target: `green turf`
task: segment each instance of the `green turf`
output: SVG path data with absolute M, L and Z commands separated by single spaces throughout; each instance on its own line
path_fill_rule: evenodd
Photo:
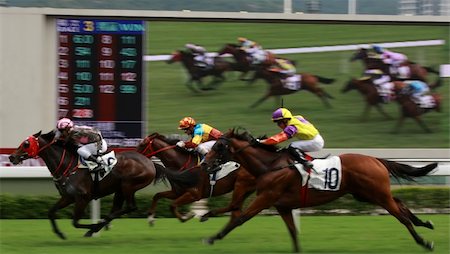
M 435 133 L 427 134 L 414 122 L 408 118 L 399 134 L 390 134 L 399 115 L 398 104 L 392 103 L 385 106 L 386 110 L 395 120 L 386 120 L 373 109 L 366 122 L 361 122 L 360 118 L 364 105 L 362 98 L 355 90 L 343 95 L 340 90 L 351 77 L 359 77 L 362 67 L 360 62 L 349 63 L 352 51 L 282 55 L 298 62 L 300 71 L 337 79 L 334 84 L 321 86 L 336 99 L 331 101 L 333 108 L 328 110 L 317 97 L 308 92 L 303 91 L 284 97 L 285 105 L 296 114 L 302 114 L 317 126 L 326 140 L 325 148 L 447 148 L 449 144 L 449 83 L 446 79 L 444 86 L 437 90 L 443 95 L 443 113 L 432 112 L 425 115 L 424 120 Z M 182 48 L 185 43 L 197 43 L 203 45 L 210 51 L 218 51 L 225 43 L 236 42 L 237 36 L 245 36 L 260 42 L 266 49 L 297 47 L 399 41 L 438 39 L 448 40 L 449 36 L 448 26 L 369 25 L 293 24 L 273 24 L 198 22 L 149 22 L 149 31 L 147 49 L 148 54 L 168 54 L 174 50 Z M 147 132 L 159 132 L 163 134 L 183 134 L 177 130 L 178 120 L 187 115 L 194 117 L 200 122 L 208 123 L 224 131 L 235 126 L 244 126 L 256 136 L 275 133 L 280 130 L 270 121 L 271 112 L 279 106 L 274 99 L 270 99 L 255 109 L 248 109 L 250 105 L 264 94 L 267 86 L 262 80 L 250 86 L 237 79 L 237 73 L 227 73 L 227 81 L 216 90 L 194 95 L 184 84 L 188 78 L 184 69 L 178 62 L 172 65 L 161 62 L 147 62 L 148 125 Z M 411 60 L 436 68 L 441 64 L 448 63 L 448 46 L 400 48 L 396 50 L 407 54 Z M 436 79 L 436 75 L 432 75 L 431 79 Z
M 202 244 L 202 239 L 215 233 L 223 226 L 227 218 L 214 218 L 207 222 L 203 223 L 193 220 L 183 224 L 174 219 L 158 219 L 154 227 L 149 228 L 145 219 L 121 219 L 114 221 L 112 229 L 108 231 L 102 231 L 98 237 L 90 238 L 83 238 L 84 230 L 73 229 L 69 220 L 58 221 L 61 229 L 65 232 L 68 239 L 64 241 L 59 239 L 51 232 L 49 222 L 45 220 L 0 220 L 0 233 L 1 239 L 0 253 L 5 254 L 13 254 L 34 253 L 38 254 L 83 253 L 95 254 L 154 253 L 290 253 L 292 249 L 291 242 L 284 224 L 279 216 L 258 216 L 232 232 L 225 238 L 211 246 Z M 304 253 L 430 253 L 417 245 L 404 227 L 391 216 L 301 216 L 301 229 L 300 240 Z M 450 220 L 448 215 L 418 215 L 423 220 L 432 220 L 436 228 L 432 230 L 417 228 L 418 233 L 422 235 L 425 239 L 435 241 L 435 253 L 449 253 L 449 238 Z

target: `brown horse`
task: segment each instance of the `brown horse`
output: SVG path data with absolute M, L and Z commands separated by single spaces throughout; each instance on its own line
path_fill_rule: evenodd
M 238 169 L 222 179 L 217 180 L 213 188 L 210 184 L 210 175 L 198 166 L 200 160 L 198 155 L 188 151 L 175 145 L 179 140 L 173 139 L 169 139 L 157 133 L 153 133 L 146 137 L 137 147 L 137 151 L 149 158 L 153 156 L 157 156 L 167 168 L 175 169 L 179 171 L 190 171 L 195 177 L 199 178 L 198 182 L 194 187 L 181 189 L 172 187 L 172 189 L 168 191 L 157 193 L 153 198 L 152 204 L 148 214 L 149 223 L 153 226 L 156 207 L 158 200 L 162 198 L 166 198 L 174 200 L 170 206 L 171 210 L 180 221 L 184 222 L 193 217 L 193 214 L 183 215 L 178 212 L 178 207 L 184 205 L 189 204 L 195 201 L 213 196 L 219 196 L 233 191 L 232 200 L 230 204 L 226 207 L 210 211 L 201 217 L 201 221 L 206 221 L 209 217 L 231 211 L 231 217 L 235 218 L 241 213 L 241 209 L 244 201 L 255 189 L 255 181 L 253 176 L 243 169 Z
M 413 101 L 410 94 L 405 91 L 406 84 L 401 81 L 394 81 L 394 89 L 400 109 L 400 117 L 392 133 L 398 133 L 406 118 L 412 118 L 422 127 L 425 132 L 431 133 L 432 131 L 425 123 L 421 118 L 422 114 L 432 111 L 440 112 L 441 96 L 435 93 L 430 95 L 433 97 L 435 104 L 432 108 L 421 108 L 417 103 Z M 439 78 L 433 86 L 438 87 L 441 81 Z
M 256 66 L 252 64 L 247 53 L 236 44 L 226 44 L 223 48 L 218 51 L 218 55 L 221 56 L 225 54 L 231 54 L 235 60 L 234 70 L 237 71 L 242 72 L 238 79 L 248 81 L 252 83 L 255 79 L 255 77 L 248 79 L 244 79 L 248 72 L 256 70 L 260 66 Z M 275 60 L 275 55 L 268 51 L 266 51 L 267 57 L 266 61 L 260 64 L 265 67 Z
M 365 103 L 365 107 L 362 113 L 361 117 L 361 121 L 366 121 L 369 115 L 370 109 L 374 107 L 387 119 L 392 119 L 392 117 L 388 115 L 382 107 L 383 101 L 371 79 L 358 79 L 352 78 L 345 86 L 340 92 L 345 93 L 351 90 L 356 90 L 364 97 Z
M 380 57 L 376 54 L 368 52 L 368 50 L 364 48 L 360 48 L 351 57 L 350 61 L 361 60 L 364 64 L 366 70 L 371 69 L 381 69 L 384 73 L 391 74 L 390 70 L 389 65 L 384 63 Z M 427 77 L 429 73 L 439 74 L 439 72 L 430 67 L 422 66 L 416 63 L 408 61 L 402 65 L 409 67 L 410 71 L 410 76 L 406 79 L 412 79 L 421 80 L 427 83 Z M 400 80 L 395 74 L 390 76 L 395 80 Z
M 195 62 L 193 54 L 187 51 L 178 50 L 173 53 L 171 58 L 166 62 L 170 64 L 176 62 L 182 62 L 184 66 L 187 70 L 190 75 L 190 79 L 188 80 L 186 84 L 191 91 L 198 92 L 198 90 L 192 86 L 192 82 L 196 82 L 200 90 L 210 90 L 215 88 L 215 87 L 226 79 L 223 74 L 227 71 L 233 70 L 234 68 L 232 64 L 219 57 L 214 57 L 214 65 L 211 69 L 205 68 L 201 68 L 195 65 Z M 205 86 L 203 83 L 203 78 L 208 76 L 212 76 L 214 77 L 209 84 Z
M 56 223 L 56 212 L 66 207 L 71 204 L 75 203 L 72 221 L 73 227 L 89 229 L 85 236 L 90 237 L 112 221 L 112 220 L 137 209 L 135 198 L 135 192 L 147 186 L 152 182 L 160 179 L 164 179 L 165 173 L 159 168 L 155 168 L 154 164 L 144 156 L 134 151 L 125 151 L 117 154 L 117 164 L 113 167 L 112 171 L 108 174 L 99 182 L 94 182 L 88 169 L 79 167 L 79 156 L 76 151 L 76 147 L 70 144 L 64 144 L 60 141 L 54 142 L 54 132 L 50 132 L 44 135 L 40 132 L 31 136 L 21 143 L 19 147 L 9 156 L 9 160 L 16 165 L 29 158 L 34 158 L 38 156 L 43 159 L 52 175 L 61 197 L 53 207 L 49 210 L 48 214 L 53 230 L 60 238 L 65 239 L 65 235 L 60 231 Z M 100 198 L 109 195 L 114 193 L 113 205 L 109 215 L 108 215 L 100 222 L 96 224 L 80 224 L 79 221 L 83 214 L 86 207 L 91 200 Z M 175 173 L 167 176 L 170 181 L 181 183 Z M 122 208 L 125 201 L 126 206 Z
M 433 242 L 425 241 L 415 230 L 413 225 L 433 229 L 433 224 L 429 221 L 423 222 L 411 212 L 401 200 L 392 196 L 390 189 L 390 176 L 412 180 L 416 177 L 424 176 L 437 167 L 437 163 L 433 163 L 423 167 L 419 168 L 387 160 L 359 154 L 345 154 L 332 158 L 341 165 L 341 177 L 335 167 L 324 169 L 325 174 L 325 185 L 336 191 L 329 191 L 301 188 L 302 178 L 298 170 L 291 169 L 293 162 L 287 150 L 280 151 L 274 146 L 263 145 L 258 142 L 246 132 L 239 134 L 232 130 L 221 137 L 215 144 L 202 163 L 202 167 L 206 170 L 218 163 L 224 163 L 229 158 L 242 164 L 250 173 L 256 177 L 257 185 L 257 196 L 242 214 L 217 234 L 204 240 L 211 245 L 215 241 L 223 238 L 234 229 L 252 218 L 264 209 L 274 206 L 284 221 L 290 234 L 295 252 L 300 252 L 300 247 L 298 242 L 296 229 L 291 210 L 298 208 L 316 206 L 330 202 L 348 193 L 353 195 L 357 200 L 373 203 L 384 208 L 405 226 L 418 244 L 429 250 L 433 250 Z
M 334 82 L 334 79 L 327 78 L 307 73 L 300 73 L 301 77 L 301 82 L 300 89 L 291 89 L 287 88 L 284 84 L 284 79 L 283 74 L 271 71 L 267 68 L 261 67 L 255 73 L 255 78 L 261 78 L 266 81 L 270 85 L 265 95 L 258 100 L 249 107 L 253 108 L 257 106 L 272 96 L 279 98 L 283 95 L 287 95 L 303 90 L 309 91 L 319 97 L 328 108 L 331 108 L 331 105 L 328 100 L 334 98 L 319 86 L 319 83 L 330 84 Z

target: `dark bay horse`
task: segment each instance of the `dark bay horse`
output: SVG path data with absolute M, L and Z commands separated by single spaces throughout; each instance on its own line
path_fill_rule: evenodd
M 137 151 L 149 158 L 156 155 L 167 168 L 190 172 L 199 179 L 196 185 L 191 188 L 177 188 L 173 186 L 171 190 L 158 193 L 153 197 L 153 201 L 150 209 L 148 213 L 149 223 L 153 225 L 156 207 L 158 200 L 162 198 L 166 198 L 174 200 L 171 205 L 171 210 L 180 221 L 184 222 L 193 217 L 193 214 L 185 215 L 178 212 L 178 207 L 184 205 L 212 196 L 219 196 L 233 191 L 232 200 L 230 204 L 226 207 L 210 211 L 202 216 L 201 221 L 206 221 L 208 217 L 213 216 L 227 212 L 231 212 L 231 218 L 237 217 L 240 214 L 244 200 L 256 189 L 254 177 L 245 170 L 240 168 L 236 170 L 224 178 L 217 180 L 211 191 L 210 178 L 209 174 L 198 166 L 200 159 L 197 155 L 175 145 L 179 140 L 173 139 L 169 139 L 164 136 L 157 133 L 153 133 L 146 137 L 137 147 Z
M 340 92 L 345 93 L 351 90 L 357 90 L 363 97 L 365 101 L 365 107 L 362 113 L 361 117 L 361 121 L 366 121 L 369 115 L 370 109 L 374 107 L 387 119 L 393 119 L 389 114 L 387 114 L 383 108 L 383 102 L 376 88 L 371 79 L 358 79 L 352 78 L 343 88 Z
M 410 118 L 414 119 L 425 132 L 430 133 L 433 131 L 425 124 L 421 117 L 425 113 L 432 111 L 441 112 L 441 96 L 435 93 L 431 94 L 432 98 L 434 99 L 435 105 L 430 108 L 422 108 L 412 99 L 410 94 L 403 92 L 406 85 L 403 81 L 394 81 L 394 89 L 400 109 L 400 116 L 396 125 L 392 133 L 398 133 L 406 118 Z M 439 78 L 434 85 L 436 87 L 440 85 L 441 80 Z
M 127 151 L 121 152 L 116 155 L 117 163 L 109 174 L 95 184 L 88 169 L 79 167 L 79 157 L 74 146 L 69 144 L 64 144 L 60 141 L 54 142 L 54 132 L 43 134 L 40 132 L 29 137 L 9 156 L 9 160 L 16 165 L 29 158 L 41 157 L 44 161 L 54 179 L 55 184 L 61 196 L 55 205 L 49 210 L 48 214 L 53 230 L 60 238 L 65 239 L 65 235 L 60 231 L 56 223 L 56 212 L 66 207 L 71 204 L 75 203 L 72 221 L 75 228 L 84 228 L 90 230 L 84 235 L 90 237 L 112 221 L 112 220 L 137 209 L 135 198 L 135 192 L 145 187 L 154 181 L 167 178 L 172 181 L 188 186 L 191 183 L 183 178 L 171 173 L 167 175 L 159 168 L 155 168 L 154 164 L 144 156 L 135 151 Z M 109 195 L 114 193 L 113 205 L 109 215 L 108 215 L 100 222 L 96 224 L 82 224 L 78 222 L 82 217 L 85 209 L 91 200 L 100 198 Z M 124 201 L 127 205 L 123 208 Z
M 414 215 L 401 200 L 392 196 L 390 189 L 390 175 L 409 180 L 426 175 L 438 166 L 436 162 L 419 168 L 387 160 L 359 154 L 344 154 L 339 156 L 342 173 L 341 177 L 337 174 L 333 181 L 342 180 L 338 191 L 323 191 L 310 188 L 306 190 L 300 186 L 302 181 L 299 171 L 291 168 L 293 162 L 287 150 L 278 151 L 276 147 L 261 144 L 246 132 L 240 134 L 231 129 L 217 141 L 202 163 L 202 167 L 207 170 L 230 159 L 241 163 L 250 173 L 256 177 L 257 187 L 257 196 L 249 205 L 245 211 L 217 234 L 207 239 L 207 243 L 211 244 L 223 238 L 234 229 L 252 218 L 264 209 L 274 206 L 284 221 L 290 234 L 295 252 L 300 252 L 300 246 L 298 242 L 296 229 L 291 210 L 298 208 L 315 206 L 330 202 L 348 193 L 353 195 L 359 201 L 369 202 L 382 207 L 401 222 L 408 230 L 418 244 L 429 250 L 433 250 L 433 242 L 425 241 L 415 230 L 413 225 L 433 229 L 433 224 L 429 221 L 424 222 Z M 337 168 L 327 168 L 324 172 L 329 173 Z M 301 193 L 307 190 L 307 196 Z M 332 183 L 325 180 L 325 184 Z
M 249 107 L 253 108 L 257 106 L 266 100 L 270 97 L 274 96 L 278 98 L 283 95 L 287 95 L 303 90 L 309 91 L 318 97 L 322 100 L 326 107 L 331 108 L 331 105 L 328 100 L 334 98 L 318 85 L 320 83 L 327 84 L 331 84 L 336 80 L 307 73 L 299 73 L 301 76 L 301 86 L 299 90 L 295 90 L 289 89 L 284 85 L 283 74 L 271 71 L 267 68 L 261 67 L 255 73 L 255 78 L 261 78 L 266 81 L 269 85 L 268 89 L 264 96 L 262 97 Z
M 232 64 L 219 57 L 214 57 L 214 66 L 209 69 L 201 68 L 195 65 L 195 62 L 193 54 L 187 51 L 178 50 L 173 53 L 171 58 L 166 62 L 170 64 L 176 62 L 181 62 L 187 70 L 190 76 L 190 78 L 186 84 L 191 91 L 198 92 L 198 90 L 192 86 L 192 82 L 196 82 L 201 90 L 210 90 L 215 88 L 215 86 L 222 82 L 226 80 L 224 73 L 227 71 L 233 70 L 234 68 Z M 213 80 L 209 84 L 205 86 L 203 83 L 203 78 L 209 76 L 213 76 Z
M 248 72 L 256 70 L 259 66 L 253 65 L 250 60 L 247 53 L 243 49 L 242 50 L 238 44 L 226 44 L 223 48 L 218 51 L 218 55 L 221 56 L 225 54 L 229 54 L 232 55 L 235 61 L 234 70 L 241 72 L 239 79 L 247 81 L 252 82 L 254 81 L 255 77 L 248 79 L 244 79 Z M 267 57 L 266 61 L 260 65 L 266 66 L 275 60 L 275 55 L 268 51 L 266 51 Z
M 389 65 L 384 63 L 381 58 L 375 54 L 368 51 L 368 49 L 360 48 L 351 57 L 350 61 L 361 60 L 364 65 L 366 70 L 371 69 L 378 69 L 382 70 L 385 74 L 390 74 Z M 409 67 L 410 71 L 410 77 L 407 79 L 412 79 L 421 80 L 427 83 L 427 77 L 429 73 L 439 74 L 439 72 L 430 67 L 422 66 L 414 62 L 408 61 L 403 65 Z M 394 80 L 399 79 L 394 75 L 390 75 Z

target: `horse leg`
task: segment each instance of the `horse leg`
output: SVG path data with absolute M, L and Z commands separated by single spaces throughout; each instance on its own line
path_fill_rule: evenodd
M 265 95 L 250 106 L 250 108 L 254 108 L 260 104 L 264 101 L 268 99 L 271 95 L 272 94 L 268 93 Z
M 57 202 L 57 203 L 52 206 L 49 210 L 48 213 L 48 217 L 51 223 L 52 228 L 54 233 L 59 237 L 62 239 L 66 239 L 65 235 L 60 231 L 56 223 L 56 213 L 57 211 L 66 207 L 74 202 L 73 199 L 65 197 L 61 197 Z
M 409 213 L 399 207 L 397 202 L 391 197 L 390 197 L 385 201 L 379 204 L 384 208 L 392 215 L 398 219 L 408 230 L 413 237 L 416 242 L 416 243 L 429 250 L 433 250 L 434 244 L 433 242 L 429 242 L 423 239 L 415 230 L 411 222 L 410 218 Z
M 156 193 L 153 197 L 150 209 L 148 211 L 148 217 L 147 219 L 150 226 L 154 226 L 155 219 L 155 215 L 157 204 L 158 201 L 163 198 L 171 199 L 171 200 L 175 199 L 180 196 L 174 191 L 172 190 L 168 191 L 167 191 Z
M 367 120 L 371 107 L 372 106 L 368 103 L 366 103 L 365 107 L 361 116 L 361 121 L 364 122 Z
M 405 119 L 405 118 L 402 114 L 398 121 L 393 131 L 391 132 L 394 134 L 398 133 L 400 129 L 401 125 L 402 126 Z
M 178 207 L 188 204 L 192 203 L 192 202 L 200 200 L 201 196 L 201 194 L 197 191 L 193 191 L 193 193 L 189 190 L 183 194 L 178 198 L 170 205 L 170 209 L 175 216 L 182 222 L 185 222 L 193 218 L 196 215 L 192 212 L 188 213 L 183 215 L 178 211 Z
M 202 216 L 201 215 L 200 221 L 202 222 L 206 221 L 211 217 L 228 212 L 231 212 L 231 216 L 230 221 L 235 219 L 236 218 L 241 215 L 241 209 L 243 204 L 245 200 L 254 190 L 254 188 L 249 188 L 249 186 L 243 185 L 239 185 L 237 184 L 234 189 L 233 192 L 231 201 L 227 207 L 217 209 L 208 211 L 207 213 Z
M 430 229 L 434 229 L 433 223 L 430 221 L 428 221 L 424 222 L 414 215 L 403 202 L 399 199 L 395 197 L 394 198 L 394 199 L 397 204 L 397 205 L 402 212 L 408 215 L 408 217 L 415 226 L 420 226 L 425 227 Z
M 391 116 L 386 113 L 384 109 L 380 104 L 376 104 L 375 107 L 378 111 L 379 112 L 387 119 L 391 120 L 392 118 Z
M 278 212 L 282 218 L 286 225 L 290 234 L 294 249 L 294 252 L 298 253 L 299 251 L 300 253 L 300 247 L 297 235 L 297 231 L 293 218 L 292 213 L 292 209 L 290 208 L 281 207 L 275 206 Z
M 431 133 L 432 133 L 432 130 L 429 128 L 428 127 L 422 120 L 419 116 L 415 116 L 414 119 L 419 125 L 420 126 L 426 131 L 424 132 Z
M 251 203 L 243 214 L 234 220 L 229 222 L 220 232 L 213 236 L 208 238 L 204 239 L 204 242 L 211 245 L 217 240 L 221 240 L 222 239 L 235 228 L 241 225 L 252 218 L 263 210 L 273 205 L 280 195 L 274 195 L 274 192 L 270 192 L 266 190 L 265 193 L 261 191 L 257 197 Z

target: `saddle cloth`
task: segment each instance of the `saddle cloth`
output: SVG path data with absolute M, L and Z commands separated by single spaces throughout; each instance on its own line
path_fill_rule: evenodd
M 308 182 L 308 188 L 311 188 L 319 190 L 332 191 L 338 191 L 340 188 L 342 176 L 342 168 L 341 164 L 340 157 L 336 156 L 334 156 L 324 159 L 316 159 L 312 161 L 313 167 L 308 177 L 308 172 L 304 169 L 302 164 L 299 163 L 295 165 L 302 177 L 302 186 L 305 186 Z
M 112 151 L 108 153 L 101 156 L 101 158 L 103 162 L 102 164 L 103 172 L 99 172 L 99 181 L 101 180 L 111 172 L 113 167 L 117 164 L 117 158 L 115 157 L 115 153 L 116 152 Z M 92 170 L 96 168 L 98 164 L 94 162 L 85 160 L 83 165 L 86 169 L 86 167 L 90 170 Z M 91 174 L 93 181 L 95 178 L 95 174 L 93 171 Z
M 220 166 L 221 167 L 220 170 L 216 171 L 215 174 L 210 174 L 210 179 L 211 185 L 214 185 L 216 181 L 217 181 L 225 177 L 240 167 L 240 164 L 236 162 L 232 161 L 228 161 Z

